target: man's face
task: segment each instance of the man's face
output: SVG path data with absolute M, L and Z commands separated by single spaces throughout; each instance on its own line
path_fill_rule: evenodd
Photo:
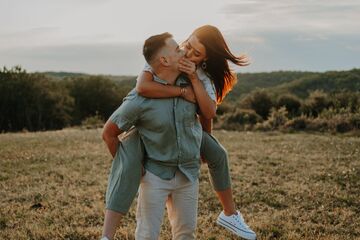
M 166 57 L 168 61 L 168 66 L 172 68 L 173 69 L 178 69 L 178 63 L 180 59 L 184 56 L 184 52 L 183 50 L 179 48 L 179 46 L 176 41 L 172 38 L 168 38 L 165 42 L 166 44 L 164 50 L 165 48 Z

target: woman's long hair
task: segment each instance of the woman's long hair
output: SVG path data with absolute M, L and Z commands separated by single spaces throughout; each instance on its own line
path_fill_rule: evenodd
M 224 98 L 229 91 L 233 88 L 237 81 L 236 73 L 232 72 L 229 67 L 228 60 L 235 64 L 239 66 L 245 66 L 249 64 L 246 56 L 242 55 L 238 57 L 232 54 L 226 43 L 224 38 L 221 33 L 216 27 L 209 25 L 205 25 L 196 29 L 192 34 L 196 36 L 200 42 L 200 43 L 204 45 L 206 50 L 207 59 L 204 64 L 199 65 L 206 65 L 206 68 L 204 70 L 210 77 L 213 81 L 215 86 L 217 97 L 217 103 L 221 103 Z

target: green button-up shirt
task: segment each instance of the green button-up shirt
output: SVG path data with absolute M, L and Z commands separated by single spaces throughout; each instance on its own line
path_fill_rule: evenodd
M 155 99 L 145 98 L 141 96 L 134 89 L 125 97 L 121 106 L 111 115 L 110 120 L 118 126 L 122 130 L 126 131 L 133 125 L 137 128 L 143 141 L 146 153 L 145 160 L 145 168 L 149 171 L 163 179 L 168 180 L 172 179 L 178 169 L 191 181 L 195 181 L 199 177 L 200 161 L 200 148 L 202 136 L 202 129 L 196 115 L 196 105 L 181 98 L 173 98 Z M 176 85 L 187 82 L 183 75 L 176 80 Z M 166 82 L 155 77 L 155 80 L 165 84 Z

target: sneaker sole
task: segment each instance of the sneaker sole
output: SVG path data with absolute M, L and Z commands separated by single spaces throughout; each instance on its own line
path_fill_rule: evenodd
M 256 236 L 255 238 L 250 236 L 241 235 L 241 234 L 237 232 L 235 228 L 221 219 L 217 219 L 216 223 L 221 226 L 230 231 L 236 235 L 245 239 L 250 240 L 256 240 Z

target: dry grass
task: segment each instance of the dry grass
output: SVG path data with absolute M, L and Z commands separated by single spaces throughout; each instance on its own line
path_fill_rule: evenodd
M 231 160 L 231 171 L 236 201 L 249 225 L 257 232 L 259 239 L 360 239 L 360 138 L 351 136 L 307 134 L 255 133 L 216 131 L 215 134 L 228 150 Z M 111 160 L 100 138 L 100 130 L 87 130 L 68 129 L 60 131 L 32 133 L 0 134 L 0 239 L 99 239 L 102 228 L 104 205 L 104 197 Z M 216 225 L 215 220 L 221 209 L 209 183 L 207 175 L 207 168 L 203 165 L 201 180 L 197 237 L 201 239 L 236 239 L 235 237 Z M 117 233 L 117 239 L 134 239 L 135 216 L 135 203 Z M 162 239 L 170 239 L 170 229 L 167 219 L 162 227 Z

